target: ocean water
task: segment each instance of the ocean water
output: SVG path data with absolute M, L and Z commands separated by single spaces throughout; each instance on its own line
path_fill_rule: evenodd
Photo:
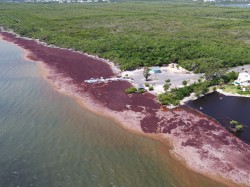
M 42 78 L 38 67 L 34 62 L 28 61 L 23 59 L 23 51 L 18 47 L 13 44 L 0 40 L 0 187 L 10 187 L 14 186 L 27 187 L 31 186 L 48 187 L 113 186 L 148 186 L 189 187 L 202 186 L 202 187 L 223 186 L 210 179 L 187 169 L 178 161 L 171 157 L 166 146 L 156 141 L 141 136 L 135 135 L 121 128 L 116 124 L 82 108 L 71 98 L 63 95 L 53 89 L 54 88 Z

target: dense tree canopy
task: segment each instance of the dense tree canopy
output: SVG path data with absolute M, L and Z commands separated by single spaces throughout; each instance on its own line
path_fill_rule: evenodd
M 0 25 L 13 30 L 21 35 L 39 39 L 48 43 L 89 53 L 98 55 L 101 57 L 110 59 L 120 65 L 121 69 L 132 69 L 143 66 L 159 66 L 175 62 L 188 69 L 197 72 L 206 72 L 211 67 L 229 67 L 246 64 L 250 63 L 250 13 L 249 9 L 245 9 L 224 7 L 219 7 L 197 3 L 145 3 L 114 3 L 106 4 L 102 3 L 92 4 L 1 4 L 0 17 Z

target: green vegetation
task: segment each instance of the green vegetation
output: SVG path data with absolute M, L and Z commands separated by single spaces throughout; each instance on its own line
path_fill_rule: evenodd
M 232 120 L 231 119 L 230 123 L 232 126 L 234 132 L 238 132 L 242 131 L 244 127 L 243 124 L 239 123 L 238 121 Z
M 150 69 L 147 67 L 145 67 L 143 72 L 143 76 L 144 76 L 146 81 L 147 81 L 149 76 L 150 76 L 150 72 L 149 74 Z
M 150 86 L 149 83 L 145 83 L 145 86 L 148 87 Z
M 241 90 L 241 86 L 240 85 L 236 86 L 233 84 L 226 84 L 222 86 L 219 88 L 228 93 L 236 94 Z
M 153 91 L 154 89 L 153 85 L 152 87 L 151 85 L 149 88 L 149 91 Z
M 132 86 L 132 87 L 127 88 L 125 91 L 126 94 L 139 93 L 140 93 L 140 94 L 145 92 L 146 90 L 142 88 L 138 89 Z
M 237 79 L 238 75 L 239 74 L 235 72 L 231 72 L 226 75 L 228 76 L 223 76 L 221 81 L 221 78 L 219 84 L 220 85 L 220 89 L 221 89 L 226 92 L 234 94 L 246 95 L 250 95 L 250 86 L 242 87 L 239 85 L 234 85 L 232 80 L 233 80 Z M 244 92 L 243 90 L 244 87 Z M 227 84 L 224 84 L 225 83 Z
M 166 85 L 165 83 L 163 87 L 165 92 L 166 91 L 170 88 L 171 83 L 170 85 L 170 83 L 166 83 Z
M 238 94 L 243 95 L 250 95 L 250 88 L 249 89 L 248 87 L 246 91 L 240 90 L 237 92 Z
M 136 91 L 138 90 L 134 87 L 130 87 L 126 89 L 125 92 L 125 93 L 129 94 L 138 92 Z
M 185 86 L 187 85 L 187 81 L 185 80 L 181 83 Z
M 216 86 L 215 86 L 212 88 L 213 92 L 215 92 L 217 90 Z
M 82 4 L 19 4 L 15 3 L 9 4 L 0 4 L 0 24 L 6 28 L 11 29 L 23 36 L 39 39 L 50 44 L 98 55 L 98 56 L 109 59 L 120 64 L 121 69 L 132 69 L 142 66 L 151 66 L 168 64 L 172 62 L 176 62 L 183 67 L 196 72 L 209 72 L 210 67 L 216 67 L 212 69 L 223 67 L 229 67 L 246 64 L 250 63 L 250 20 L 249 9 L 245 9 L 226 7 L 218 7 L 207 4 L 190 2 L 190 3 L 153 2 L 149 3 L 143 2 L 130 2 L 128 3 L 104 3 Z
M 171 105 L 177 106 L 180 102 L 174 95 L 173 93 L 169 92 L 168 92 L 164 94 L 159 94 L 158 97 L 159 102 L 164 105 L 168 105 L 173 104 Z
M 160 103 L 164 105 L 168 105 L 172 104 L 174 105 L 178 105 L 183 98 L 190 96 L 191 93 L 196 93 L 194 94 L 198 97 L 201 95 L 203 95 L 209 91 L 209 89 L 207 88 L 217 85 L 219 85 L 222 79 L 225 83 L 227 83 L 237 78 L 234 77 L 237 77 L 237 73 L 235 72 L 231 72 L 219 77 L 213 78 L 212 80 L 208 80 L 201 82 L 195 83 L 188 86 L 185 86 L 181 88 L 175 88 L 173 89 L 169 92 L 165 91 L 167 92 L 158 95 L 158 99 Z
M 145 91 L 145 89 L 141 88 L 142 89 L 138 89 L 137 92 L 138 93 L 144 93 Z

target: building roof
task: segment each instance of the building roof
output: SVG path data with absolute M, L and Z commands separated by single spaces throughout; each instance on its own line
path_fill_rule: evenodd
M 150 74 L 161 73 L 161 69 L 158 67 L 154 67 L 150 68 L 149 74 L 150 72 Z
M 246 72 L 241 72 L 243 73 L 239 73 L 238 79 L 235 81 L 241 83 L 243 82 L 247 82 L 250 81 L 250 74 Z
M 246 82 L 242 82 L 244 83 L 241 83 L 241 87 L 242 86 L 246 87 L 250 85 L 250 83 Z

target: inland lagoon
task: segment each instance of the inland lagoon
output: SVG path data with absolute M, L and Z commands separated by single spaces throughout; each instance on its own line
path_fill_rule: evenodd
M 0 186 L 23 186 L 27 187 L 32 186 L 50 187 L 57 186 L 151 186 L 175 186 L 186 187 L 201 186 L 205 187 L 220 186 L 224 186 L 204 176 L 191 171 L 185 167 L 181 162 L 173 159 L 169 152 L 167 147 L 161 143 L 141 136 L 135 135 L 121 128 L 113 122 L 90 112 L 78 105 L 73 99 L 54 90 L 52 86 L 45 80 L 41 76 L 42 73 L 36 63 L 24 59 L 24 53 L 22 49 L 11 43 L 0 40 L 0 121 Z
M 216 120 L 218 121 L 226 128 L 230 127 L 230 122 L 231 120 L 235 120 L 241 123 L 246 126 L 242 131 L 242 132 L 236 134 L 239 138 L 248 143 L 250 143 L 250 117 L 249 113 L 250 109 L 250 98 L 248 97 L 225 96 L 222 94 L 215 92 L 193 101 L 188 102 L 188 106 L 192 107 L 212 117 Z

